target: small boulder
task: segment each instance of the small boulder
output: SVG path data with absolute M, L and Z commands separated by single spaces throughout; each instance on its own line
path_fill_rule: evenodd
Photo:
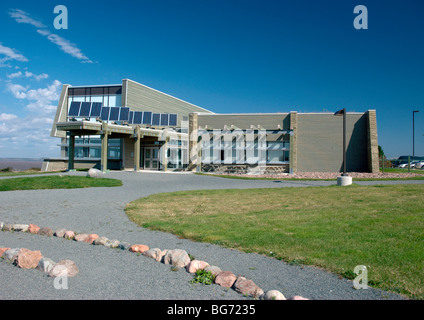
M 2 229 L 4 230 L 2 231 L 12 231 L 12 224 L 4 224 Z
M 75 232 L 73 231 L 67 230 L 69 231 L 65 231 L 64 235 L 62 236 L 66 239 L 73 240 L 75 236 Z
M 37 269 L 46 273 L 49 273 L 55 264 L 55 262 L 48 258 L 41 258 L 37 266 Z
M 155 248 L 147 250 L 142 253 L 144 256 L 149 257 L 159 262 L 161 261 L 164 254 L 162 250 L 158 248 Z
M 90 168 L 87 173 L 86 176 L 92 178 L 94 178 L 103 176 L 104 173 L 101 170 L 93 168 Z
M 72 277 L 76 275 L 79 271 L 77 266 L 74 261 L 70 260 L 61 260 L 55 264 L 50 271 L 49 274 L 50 277 Z
M 40 227 L 34 224 L 29 224 L 28 231 L 29 233 L 34 234 L 38 234 L 38 233 L 40 229 Z
M 196 273 L 197 270 L 201 270 L 205 268 L 210 265 L 207 262 L 199 260 L 193 260 L 189 262 L 189 263 L 186 267 L 187 272 L 192 273 Z
M 190 262 L 190 258 L 188 254 L 185 250 L 179 249 L 174 249 L 172 250 L 168 250 L 165 256 L 164 257 L 164 263 L 172 265 L 174 267 L 186 267 Z
M 266 292 L 261 296 L 262 301 L 263 300 L 286 300 L 285 296 L 280 292 L 277 290 L 270 290 Z
M 260 288 L 251 280 L 246 279 L 245 277 L 239 276 L 233 285 L 234 289 L 238 292 L 244 295 L 255 297 L 259 297 L 260 296 L 264 293 L 262 289 Z
M 217 275 L 215 279 L 215 283 L 228 288 L 232 287 L 237 278 L 231 271 L 222 271 Z
M 119 247 L 120 241 L 118 240 L 107 240 L 104 245 L 105 247 L 110 248 L 117 248 Z
M 7 250 L 3 253 L 3 257 L 6 262 L 14 262 L 15 259 L 21 249 L 19 248 L 13 248 L 8 250 Z
M 10 248 L 0 248 L 0 257 L 2 257 L 5 251 L 12 249 Z
M 131 246 L 131 244 L 127 242 L 121 242 L 118 247 L 119 249 L 124 250 L 129 250 L 129 249 Z
M 129 247 L 129 251 L 137 253 L 142 253 L 150 249 L 149 248 L 147 245 L 138 244 L 134 244 L 136 245 L 133 245 Z
M 0 221 L 0 231 L 3 229 L 4 223 L 5 222 Z
M 47 227 L 42 227 L 44 228 L 40 228 L 40 230 L 38 232 L 39 236 L 40 235 L 51 236 L 49 237 L 53 236 L 53 230 L 51 228 Z
M 87 239 L 88 241 L 89 235 L 87 234 L 81 233 L 83 234 L 78 234 L 74 236 L 74 240 L 77 241 L 82 242 L 86 242 Z
M 91 244 L 95 240 L 100 237 L 98 236 L 100 235 L 94 234 L 89 234 L 87 239 L 84 241 Z
M 67 229 L 61 228 L 59 229 L 58 229 L 54 232 L 54 236 L 61 238 L 63 238 L 65 236 L 66 230 Z
M 105 245 L 109 239 L 105 237 L 101 236 L 103 237 L 100 237 L 96 239 L 91 243 L 94 245 Z
M 43 256 L 42 255 L 40 251 L 33 251 L 29 250 L 27 251 L 19 252 L 16 258 L 16 265 L 21 268 L 24 269 L 32 269 L 36 268 L 39 262 Z
M 27 231 L 29 227 L 29 225 L 25 224 L 13 224 L 12 227 L 13 231 L 22 232 L 27 232 Z
M 205 271 L 210 272 L 214 275 L 216 276 L 223 271 L 218 267 L 216 266 L 208 266 L 204 268 Z
M 301 296 L 294 296 L 287 299 L 288 300 L 310 300 Z

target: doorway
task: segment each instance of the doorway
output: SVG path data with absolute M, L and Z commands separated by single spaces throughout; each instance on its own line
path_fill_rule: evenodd
M 149 170 L 159 170 L 159 148 L 151 147 L 145 147 L 144 150 L 144 169 Z

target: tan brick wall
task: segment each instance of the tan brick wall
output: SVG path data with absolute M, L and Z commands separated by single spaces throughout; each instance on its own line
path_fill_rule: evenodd
M 374 110 L 369 110 L 368 113 L 368 141 L 369 167 L 369 171 L 374 173 L 379 172 L 378 148 L 377 122 L 376 121 L 376 111 Z
M 197 148 L 198 142 L 198 114 L 196 113 L 190 113 L 189 116 L 189 159 L 188 170 L 195 170 L 198 163 L 198 152 Z
M 124 169 L 133 169 L 134 167 L 134 138 L 129 137 L 125 137 L 123 140 L 123 165 Z
M 289 163 L 289 172 L 292 173 L 296 173 L 297 171 L 297 117 L 297 112 L 291 112 L 290 115 L 290 130 L 293 130 L 293 132 L 290 136 L 290 144 Z

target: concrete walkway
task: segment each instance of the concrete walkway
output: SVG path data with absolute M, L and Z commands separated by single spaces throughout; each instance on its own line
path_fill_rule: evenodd
M 288 265 L 281 261 L 255 254 L 248 254 L 210 244 L 181 239 L 171 234 L 144 229 L 131 222 L 124 213 L 124 207 L 130 201 L 156 193 L 186 190 L 241 188 L 262 188 L 319 186 L 335 184 L 335 181 L 283 181 L 226 179 L 186 173 L 140 172 L 109 172 L 106 177 L 122 179 L 123 187 L 75 189 L 19 191 L 0 192 L 0 221 L 7 223 L 35 224 L 41 227 L 62 228 L 80 233 L 92 233 L 133 244 L 146 244 L 151 248 L 172 249 L 181 248 L 197 258 L 252 280 L 264 290 L 279 290 L 287 297 L 298 295 L 311 299 L 403 299 L 398 295 L 369 288 L 365 290 L 352 289 L 352 282 L 316 268 Z M 22 233 L 0 232 L 0 247 L 23 248 L 41 251 L 43 255 L 56 261 L 63 259 L 75 260 L 80 271 L 78 275 L 68 280 L 68 289 L 55 289 L 54 280 L 37 270 L 24 270 L 0 261 L 0 299 L 149 299 L 204 300 L 247 299 L 233 290 L 214 285 L 209 286 L 189 283 L 193 276 L 184 270 L 171 271 L 169 266 L 130 252 L 56 238 Z M 424 183 L 422 180 L 404 182 L 398 181 L 357 182 L 361 184 Z M 86 175 L 78 172 L 71 175 Z

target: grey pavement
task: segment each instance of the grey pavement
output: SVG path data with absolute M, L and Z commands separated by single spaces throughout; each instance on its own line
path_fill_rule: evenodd
M 152 248 L 171 249 L 182 248 L 196 258 L 251 279 L 264 290 L 279 290 L 287 297 L 298 295 L 315 300 L 370 300 L 405 299 L 399 295 L 371 288 L 359 290 L 354 289 L 351 281 L 314 267 L 289 265 L 282 261 L 252 253 L 245 253 L 207 243 L 201 243 L 179 238 L 171 234 L 145 229 L 131 222 L 123 211 L 126 204 L 141 197 L 157 193 L 183 190 L 300 187 L 332 185 L 335 181 L 297 181 L 245 180 L 229 179 L 184 173 L 144 172 L 110 172 L 104 176 L 123 180 L 123 187 L 74 189 L 15 191 L 0 192 L 0 221 L 7 223 L 35 224 L 41 227 L 62 228 L 80 233 L 92 233 L 132 244 L 144 244 Z M 55 289 L 54 279 L 37 270 L 23 270 L 0 260 L 0 299 L 75 300 L 84 299 L 199 300 L 245 300 L 249 298 L 215 284 L 209 286 L 189 283 L 193 276 L 184 270 L 172 271 L 170 266 L 131 252 L 57 238 L 23 233 L 1 231 L 0 236 L 0 247 L 23 248 L 42 251 L 43 256 L 56 261 L 67 259 L 75 261 L 80 271 L 76 276 L 68 279 L 68 289 Z M 388 181 L 354 182 L 360 184 L 424 183 L 423 180 L 411 181 Z M 65 174 L 86 175 L 78 172 Z

